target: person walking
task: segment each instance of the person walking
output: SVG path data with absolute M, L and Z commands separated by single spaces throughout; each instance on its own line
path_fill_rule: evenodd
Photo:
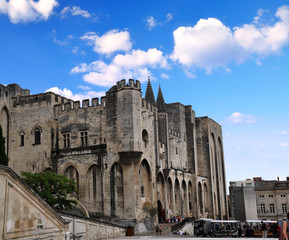
M 283 239 L 288 240 L 289 234 L 289 223 L 288 225 L 289 217 L 289 212 L 287 212 L 287 220 L 285 221 L 283 221 L 282 228 L 280 235 L 283 235 L 279 237 L 279 239 Z
M 163 226 L 159 225 L 159 235 L 162 235 L 162 227 Z
M 156 235 L 160 234 L 159 233 L 160 228 L 158 224 L 156 226 Z
M 261 226 L 262 234 L 262 238 L 267 238 L 267 227 L 266 222 L 265 224 L 262 220 L 261 222 Z

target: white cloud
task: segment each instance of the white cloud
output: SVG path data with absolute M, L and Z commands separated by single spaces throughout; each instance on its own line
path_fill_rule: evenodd
M 53 92 L 69 99 L 76 100 L 90 99 L 92 98 L 105 96 L 105 92 L 101 91 L 102 92 L 88 91 L 84 93 L 73 94 L 72 91 L 66 88 L 65 88 L 62 90 L 57 87 L 53 87 L 45 91 L 48 92 Z
M 221 67 L 225 67 L 232 62 L 241 63 L 250 57 L 261 58 L 271 54 L 277 54 L 281 52 L 283 47 L 289 43 L 289 6 L 283 6 L 278 9 L 275 15 L 278 20 L 273 26 L 270 22 L 260 24 L 260 19 L 264 11 L 258 13 L 258 17 L 252 23 L 231 29 L 223 24 L 221 21 L 215 18 L 200 19 L 194 27 L 179 27 L 173 32 L 175 44 L 171 59 L 180 63 L 187 68 L 192 69 L 198 68 L 205 69 L 209 74 L 214 69 Z M 257 64 L 261 62 L 257 59 Z
M 168 68 L 169 66 L 165 57 L 163 57 L 163 53 L 155 48 L 152 48 L 147 51 L 139 50 L 132 50 L 132 53 L 123 55 L 119 54 L 114 58 L 113 63 L 119 66 L 126 68 L 135 68 L 140 67 L 145 65 L 148 66 L 155 68 L 155 67 L 159 66 L 162 68 Z
M 89 64 L 82 63 L 75 67 L 69 71 L 73 74 L 80 73 L 86 73 L 83 76 L 83 80 L 92 84 L 100 86 L 110 86 L 115 84 L 115 82 L 123 78 L 132 78 L 140 80 L 142 82 L 147 81 L 147 77 L 152 75 L 148 68 L 170 68 L 162 52 L 156 49 L 149 49 L 148 51 L 134 50 L 129 54 L 124 55 L 120 54 L 116 55 L 112 62 L 108 64 L 102 61 L 95 61 Z
M 85 18 L 90 18 L 92 16 L 88 11 L 84 10 L 77 6 L 73 6 L 71 7 L 67 6 L 63 8 L 61 12 L 61 15 L 64 16 L 68 14 L 71 14 L 73 16 L 81 16 Z
M 251 124 L 256 122 L 256 117 L 249 114 L 244 114 L 237 112 L 234 113 L 228 118 L 230 122 L 234 124 L 238 123 L 242 123 Z
M 73 47 L 72 48 L 72 53 L 76 54 L 85 55 L 86 53 L 86 52 L 82 50 L 80 52 L 80 50 L 79 46 L 75 46 Z
M 281 131 L 277 131 L 276 134 L 281 135 L 287 135 L 287 132 L 283 130 Z
M 151 30 L 155 27 L 157 26 L 157 20 L 152 16 L 148 16 L 146 19 L 147 26 L 149 30 Z
M 164 73 L 162 73 L 161 76 L 161 78 L 165 79 L 169 79 L 169 75 Z
M 65 46 L 69 45 L 70 41 L 73 39 L 73 35 L 71 35 L 65 36 L 67 37 L 63 40 L 58 39 L 56 36 L 56 31 L 54 30 L 52 30 L 51 35 L 53 39 L 53 41 L 57 44 L 61 46 Z
M 0 14 L 7 14 L 10 19 L 11 22 L 15 24 L 17 23 L 24 22 L 24 23 L 39 20 L 47 20 L 52 13 L 53 13 L 53 9 L 59 5 L 57 1 L 55 0 L 40 0 L 36 2 L 32 0 L 11 0 L 7 2 L 6 0 L 0 0 Z
M 166 22 L 168 22 L 172 20 L 173 19 L 173 15 L 171 13 L 167 13 L 166 18 Z
M 288 143 L 280 143 L 279 146 L 282 147 L 288 147 L 289 145 Z
M 131 49 L 132 47 L 132 43 L 131 41 L 129 32 L 125 31 L 112 30 L 99 37 L 96 33 L 92 32 L 87 33 L 83 36 L 81 38 L 82 40 L 86 40 L 87 41 L 89 45 L 93 46 L 94 51 L 100 54 L 108 54 L 108 55 L 116 51 L 127 51 Z
M 82 89 L 83 90 L 88 90 L 92 89 L 88 86 L 79 85 L 78 88 Z

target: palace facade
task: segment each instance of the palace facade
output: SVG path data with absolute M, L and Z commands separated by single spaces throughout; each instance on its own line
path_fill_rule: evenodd
M 51 92 L 31 95 L 29 89 L 22 89 L 18 84 L 0 85 L 0 122 L 6 142 L 6 150 L 9 160 L 9 166 L 17 173 L 24 171 L 30 172 L 51 171 L 66 175 L 75 181 L 78 189 L 75 196 L 86 208 L 90 213 L 99 216 L 111 216 L 129 221 L 135 224 L 136 229 L 142 225 L 149 229 L 157 220 L 162 221 L 173 216 L 188 216 L 199 218 L 228 219 L 228 213 L 222 131 L 221 126 L 209 117 L 196 117 L 190 105 L 185 106 L 179 102 L 166 104 L 160 87 L 156 100 L 149 80 L 144 98 L 142 95 L 140 82 L 131 79 L 127 82 L 123 79 L 109 89 L 103 97 L 80 102 L 71 100 Z

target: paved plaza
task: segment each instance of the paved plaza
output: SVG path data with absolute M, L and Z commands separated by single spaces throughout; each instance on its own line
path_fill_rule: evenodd
M 131 239 L 129 240 L 144 239 L 164 239 L 177 240 L 184 239 L 205 240 L 216 240 L 229 239 L 233 239 L 231 238 L 205 238 L 207 237 L 202 238 L 191 236 L 183 236 L 171 235 L 168 235 L 164 236 L 135 236 L 125 237 L 115 238 L 113 239 L 124 240 Z M 259 240 L 263 238 L 236 238 L 234 239 L 251 240 Z M 271 240 L 276 240 L 279 238 L 268 238 Z

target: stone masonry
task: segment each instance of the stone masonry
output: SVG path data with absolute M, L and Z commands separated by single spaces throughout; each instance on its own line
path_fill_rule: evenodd
M 123 79 L 109 89 L 104 97 L 80 101 L 71 100 L 50 92 L 33 95 L 26 89 L 22 89 L 18 84 L 0 85 L 0 121 L 6 141 L 6 152 L 9 158 L 9 165 L 16 173 L 25 172 L 52 171 L 66 175 L 75 181 L 78 188 L 75 197 L 92 213 L 98 216 L 111 216 L 129 221 L 135 225 L 136 229 L 153 227 L 156 221 L 164 221 L 172 216 L 191 216 L 197 218 L 204 217 L 218 219 L 227 219 L 228 215 L 222 130 L 220 125 L 208 117 L 195 117 L 195 113 L 190 105 L 186 106 L 180 103 L 165 103 L 160 87 L 156 100 L 149 80 L 145 98 L 142 97 L 140 82 L 131 79 L 127 82 Z

